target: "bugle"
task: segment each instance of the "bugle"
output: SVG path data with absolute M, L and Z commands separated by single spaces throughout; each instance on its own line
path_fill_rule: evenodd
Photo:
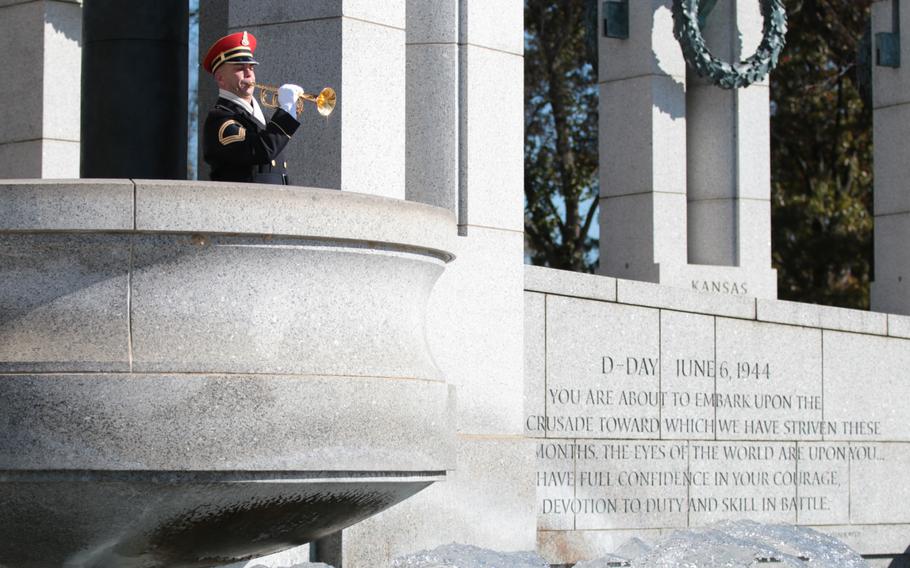
M 315 104 L 318 112 L 324 116 L 329 116 L 333 111 L 336 105 L 336 93 L 332 88 L 326 87 L 317 95 L 306 93 L 300 94 L 296 101 L 296 108 L 298 116 L 303 113 L 305 101 L 309 101 Z M 255 88 L 259 90 L 259 100 L 262 105 L 269 108 L 278 108 L 278 93 L 279 87 L 274 86 L 257 82 L 253 84 Z

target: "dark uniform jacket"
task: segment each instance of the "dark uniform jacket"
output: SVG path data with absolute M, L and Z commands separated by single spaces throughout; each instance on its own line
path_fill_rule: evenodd
M 205 121 L 203 143 L 204 160 L 211 165 L 211 180 L 224 181 L 288 184 L 286 164 L 282 156 L 282 151 L 300 124 L 293 116 L 278 107 L 264 128 L 249 112 L 236 103 L 225 98 L 219 98 L 215 106 L 209 113 Z

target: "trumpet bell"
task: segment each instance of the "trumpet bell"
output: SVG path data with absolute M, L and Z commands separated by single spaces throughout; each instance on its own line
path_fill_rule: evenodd
M 324 116 L 329 116 L 333 111 L 336 105 L 336 94 L 333 88 L 325 87 L 315 99 L 315 103 L 317 107 L 317 111 Z

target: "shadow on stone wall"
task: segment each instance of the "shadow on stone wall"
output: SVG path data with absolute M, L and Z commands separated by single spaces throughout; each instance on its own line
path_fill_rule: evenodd
M 890 564 L 888 564 L 888 568 L 910 568 L 910 546 L 908 546 L 904 553 L 900 556 L 893 558 Z
M 53 29 L 56 33 L 61 34 L 68 40 L 75 41 L 80 48 L 82 47 L 82 29 L 81 4 L 75 4 L 67 2 L 47 2 L 46 23 L 51 25 Z

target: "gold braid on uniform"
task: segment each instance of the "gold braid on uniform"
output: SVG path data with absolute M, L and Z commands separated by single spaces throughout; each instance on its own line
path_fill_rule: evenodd
M 240 123 L 235 120 L 228 120 L 221 125 L 218 132 L 219 143 L 225 146 L 232 143 L 245 140 L 246 130 Z

